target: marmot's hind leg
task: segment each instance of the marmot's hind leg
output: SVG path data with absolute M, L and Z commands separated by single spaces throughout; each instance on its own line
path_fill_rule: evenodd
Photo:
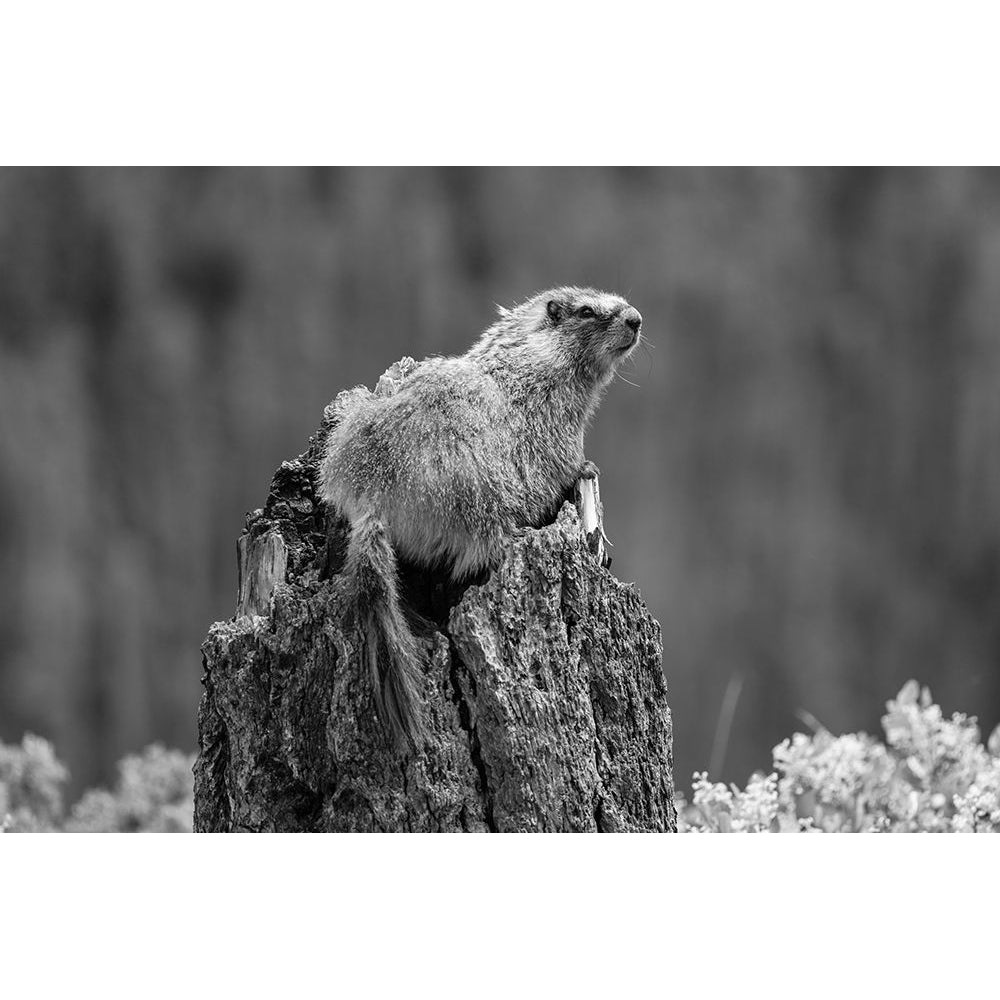
M 497 529 L 470 540 L 456 559 L 452 571 L 452 579 L 457 582 L 468 582 L 477 577 L 494 569 L 501 560 L 505 546 L 515 532 L 511 530 L 505 533 Z

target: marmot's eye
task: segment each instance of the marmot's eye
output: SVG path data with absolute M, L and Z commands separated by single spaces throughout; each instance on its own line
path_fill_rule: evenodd
M 594 310 L 590 307 L 584 306 L 578 312 L 579 317 L 586 319 L 594 318 L 596 314 Z

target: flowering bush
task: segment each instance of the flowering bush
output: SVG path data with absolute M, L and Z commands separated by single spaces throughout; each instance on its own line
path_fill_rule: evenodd
M 679 830 L 687 832 L 1000 832 L 1000 726 L 983 747 L 975 719 L 956 712 L 949 720 L 932 700 L 929 690 L 910 680 L 889 704 L 883 720 L 885 743 L 864 734 L 833 735 L 823 729 L 810 736 L 799 733 L 773 748 L 774 772 L 767 776 L 755 774 L 744 789 L 710 781 L 706 773 L 695 773 L 691 804 L 678 797 Z
M 193 812 L 193 756 L 152 744 L 140 754 L 124 758 L 118 765 L 119 775 L 114 790 L 89 790 L 66 816 L 63 805 L 63 787 L 69 776 L 47 741 L 29 734 L 25 736 L 20 746 L 0 744 L 0 832 L 68 831 L 77 832 L 191 832 Z
M 0 830 L 45 831 L 56 829 L 63 812 L 62 786 L 68 778 L 68 771 L 56 757 L 51 744 L 40 738 L 29 734 L 24 736 L 20 746 L 0 744 Z

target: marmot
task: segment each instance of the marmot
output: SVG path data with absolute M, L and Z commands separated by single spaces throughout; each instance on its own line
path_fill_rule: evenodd
M 548 522 L 574 481 L 597 471 L 584 457 L 584 431 L 617 367 L 640 341 L 641 314 L 620 296 L 590 289 L 563 287 L 540 293 L 510 310 L 499 308 L 499 318 L 462 357 L 431 357 L 415 367 L 395 394 L 381 399 L 368 393 L 354 393 L 328 437 L 319 476 L 320 495 L 345 515 L 352 525 L 345 570 L 353 578 L 379 716 L 401 747 L 418 742 L 422 729 L 418 707 L 421 673 L 418 647 L 399 605 L 396 553 L 418 565 L 446 569 L 457 582 L 495 566 L 510 534 Z

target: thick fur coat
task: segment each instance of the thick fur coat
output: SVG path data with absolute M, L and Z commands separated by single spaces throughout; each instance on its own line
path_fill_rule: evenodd
M 501 315 L 464 356 L 427 358 L 404 380 L 397 393 L 386 398 L 357 393 L 329 435 L 320 474 L 320 494 L 351 521 L 352 531 L 346 569 L 353 575 L 379 711 L 399 743 L 418 742 L 421 731 L 419 705 L 420 668 L 416 644 L 399 607 L 395 553 L 420 566 L 444 568 L 458 581 L 495 566 L 507 537 L 524 527 L 537 527 L 551 519 L 568 488 L 589 469 L 584 456 L 584 433 L 617 366 L 636 347 L 642 318 L 622 297 L 590 289 L 559 288 L 541 293 Z

